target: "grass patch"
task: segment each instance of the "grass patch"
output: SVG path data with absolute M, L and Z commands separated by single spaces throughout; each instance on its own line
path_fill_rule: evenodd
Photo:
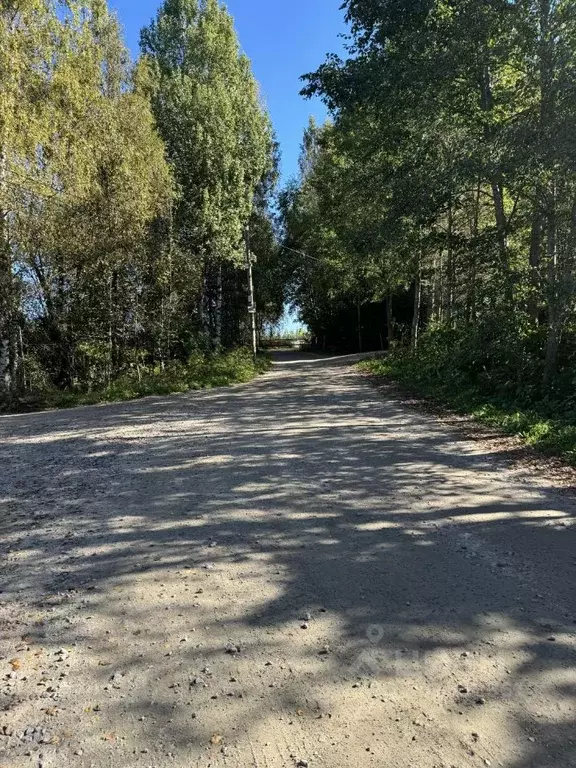
M 55 388 L 27 393 L 6 405 L 3 412 L 26 412 L 56 408 L 69 408 L 87 405 L 127 401 L 153 395 L 168 395 L 247 382 L 268 370 L 272 364 L 268 355 L 260 355 L 255 363 L 250 352 L 244 349 L 239 349 L 217 355 L 194 354 L 186 363 L 172 362 L 163 367 L 132 369 L 120 376 L 107 387 L 90 389 L 82 388 L 72 391 L 62 391 Z
M 561 402 L 541 401 L 527 407 L 509 399 L 486 395 L 481 389 L 457 380 L 440 369 L 424 365 L 421 359 L 400 351 L 387 357 L 363 361 L 358 366 L 361 370 L 374 376 L 387 378 L 434 403 L 457 413 L 469 415 L 479 423 L 496 428 L 507 434 L 520 436 L 525 442 L 544 454 L 559 457 L 576 467 L 576 413 Z

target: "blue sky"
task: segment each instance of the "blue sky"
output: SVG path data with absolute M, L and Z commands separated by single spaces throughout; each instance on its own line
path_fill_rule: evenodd
M 342 0 L 228 0 L 227 5 L 234 18 L 242 47 L 252 61 L 254 72 L 261 85 L 263 96 L 268 107 L 281 145 L 283 179 L 287 179 L 296 172 L 298 155 L 303 131 L 311 114 L 321 121 L 325 116 L 323 105 L 318 101 L 306 101 L 299 96 L 301 75 L 317 68 L 329 52 L 341 52 L 342 42 L 337 36 L 345 30 L 342 11 L 338 10 Z M 160 0 L 109 0 L 110 7 L 115 8 L 124 27 L 127 41 L 135 56 L 138 51 L 139 31 L 156 13 Z

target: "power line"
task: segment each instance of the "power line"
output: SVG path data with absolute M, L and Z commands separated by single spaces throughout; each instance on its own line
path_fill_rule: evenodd
M 310 256 L 303 252 L 286 246 L 279 243 L 279 247 L 283 249 L 291 252 L 301 256 L 304 258 L 321 263 L 323 261 L 315 257 Z

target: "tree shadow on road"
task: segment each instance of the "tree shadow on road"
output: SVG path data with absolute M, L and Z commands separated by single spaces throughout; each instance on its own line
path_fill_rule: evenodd
M 425 416 L 383 400 L 350 371 L 350 362 L 319 361 L 285 367 L 247 386 L 119 405 L 0 419 L 3 610 L 21 604 L 26 622 L 7 626 L 7 655 L 23 640 L 49 650 L 76 643 L 75 654 L 89 651 L 96 668 L 71 667 L 79 686 L 87 673 L 98 679 L 105 694 L 107 727 L 128 717 L 144 738 L 153 733 L 177 748 L 209 742 L 213 720 L 189 717 L 196 706 L 223 711 L 241 734 L 275 712 L 313 718 L 332 716 L 329 691 L 338 691 L 353 708 L 381 703 L 390 719 L 404 704 L 388 696 L 386 682 L 393 678 L 421 691 L 423 701 L 464 733 L 469 724 L 499 718 L 514 744 L 502 763 L 510 768 L 576 766 L 574 707 L 576 700 L 574 573 L 576 558 L 574 505 L 551 491 L 514 482 L 496 457 L 483 454 L 480 446 L 457 440 Z M 475 754 L 498 761 L 497 746 L 478 747 L 439 730 L 429 741 L 434 755 L 450 747 L 471 761 Z M 308 670 L 271 688 L 264 686 L 266 658 Z M 132 686 L 126 700 L 110 682 L 110 659 Z M 219 687 L 203 669 L 218 668 L 225 658 L 228 677 Z M 268 592 L 251 591 L 264 569 L 269 576 Z M 240 637 L 242 653 L 225 655 L 225 645 Z M 243 698 L 229 678 L 230 665 L 237 667 Z M 102 738 L 102 717 L 84 725 Z M 139 586 L 155 591 L 155 603 L 146 603 Z M 215 605 L 204 600 L 207 593 L 223 595 Z M 191 626 L 200 642 L 184 634 Z M 94 630 L 86 613 L 99 619 Z M 168 606 L 171 625 L 162 622 Z M 161 682 L 162 694 L 149 694 Z

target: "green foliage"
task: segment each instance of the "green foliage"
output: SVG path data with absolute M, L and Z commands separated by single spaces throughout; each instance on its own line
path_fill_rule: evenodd
M 154 24 L 142 34 L 146 55 L 133 65 L 122 38 L 119 22 L 104 0 L 7 0 L 0 8 L 0 385 L 0 398 L 7 401 L 52 387 L 74 393 L 87 389 L 113 391 L 113 385 L 136 370 L 165 370 L 188 359 L 193 350 L 220 351 L 245 343 L 247 289 L 242 260 L 242 230 L 251 217 L 259 227 L 257 247 L 264 265 L 276 246 L 268 209 L 275 169 L 270 125 L 247 60 L 241 53 L 231 18 L 217 0 L 165 2 Z
M 184 272 L 187 266 L 193 276 L 184 281 L 180 294 L 189 305 L 195 302 L 198 326 L 214 348 L 220 347 L 227 332 L 222 323 L 227 319 L 231 327 L 238 326 L 238 316 L 223 313 L 223 303 L 228 297 L 222 279 L 222 269 L 244 264 L 243 233 L 253 211 L 255 194 L 273 167 L 274 146 L 270 121 L 260 99 L 259 90 L 246 56 L 241 53 L 232 18 L 218 0 L 165 0 L 151 24 L 141 32 L 141 49 L 154 75 L 152 101 L 156 118 L 180 192 L 174 207 L 174 237 L 181 251 Z
M 502 367 L 487 368 L 485 356 L 478 345 L 481 341 L 481 334 L 472 338 L 457 338 L 453 333 L 440 330 L 424 335 L 416 355 L 405 349 L 397 349 L 386 357 L 369 360 L 359 364 L 359 368 L 369 374 L 388 378 L 444 407 L 469 415 L 476 421 L 499 429 L 506 433 L 520 436 L 525 442 L 545 454 L 558 456 L 576 465 L 576 409 L 574 400 L 570 409 L 568 397 L 551 400 L 535 400 L 529 384 L 516 377 L 513 386 L 510 378 L 515 368 L 505 366 L 512 363 L 518 351 L 511 351 Z M 490 371 L 499 373 L 497 379 Z
M 180 189 L 176 215 L 179 225 L 177 232 L 184 246 L 199 257 L 237 261 L 242 258 L 242 233 L 251 213 L 255 190 L 271 166 L 272 138 L 269 119 L 261 104 L 257 85 L 251 72 L 249 61 L 240 51 L 231 16 L 217 0 L 166 0 L 152 23 L 142 31 L 142 52 L 151 64 L 156 80 L 153 95 L 154 110 Z
M 244 349 L 240 348 L 218 355 L 193 354 L 186 363 L 173 361 L 163 366 L 148 367 L 136 364 L 105 387 L 87 388 L 82 387 L 64 392 L 52 386 L 38 368 L 30 372 L 34 383 L 26 394 L 16 397 L 5 403 L 4 410 L 13 411 L 27 411 L 50 408 L 65 408 L 109 402 L 127 401 L 153 395 L 166 395 L 248 382 L 269 369 L 271 363 L 267 356 L 261 355 L 255 363 L 251 353 Z
M 338 195 L 336 170 L 340 160 L 332 143 L 333 131 L 329 124 L 319 129 L 312 119 L 305 132 L 299 164 L 300 175 L 287 186 L 281 195 L 280 204 L 285 250 L 283 256 L 285 278 L 288 284 L 290 299 L 299 309 L 301 319 L 317 339 L 323 338 L 332 323 L 338 307 L 347 303 L 349 295 L 358 291 L 363 274 L 362 266 L 355 257 L 355 251 L 347 246 L 342 228 L 347 226 L 353 211 L 352 205 L 343 209 L 335 207 L 341 199 Z
M 349 312 L 340 336 L 347 337 L 356 323 L 360 340 L 366 331 L 363 313 L 369 303 L 387 297 L 389 344 L 410 344 L 411 355 L 401 355 L 403 375 L 415 385 L 467 399 L 472 391 L 528 413 L 535 409 L 553 422 L 563 412 L 573 412 L 576 371 L 576 165 L 575 119 L 576 26 L 573 2 L 532 1 L 430 0 L 402 4 L 392 0 L 345 0 L 351 35 L 347 57 L 330 56 L 317 71 L 306 76 L 305 94 L 322 96 L 331 111 L 330 123 L 319 129 L 312 126 L 305 133 L 300 177 L 286 190 L 282 212 L 286 244 L 318 259 L 291 269 L 295 300 L 316 336 L 339 323 L 344 307 L 358 306 L 357 318 Z M 536 420 L 524 432 L 543 446 L 559 436 L 559 428 L 544 429 Z M 395 310 L 409 296 L 413 304 L 410 326 Z

